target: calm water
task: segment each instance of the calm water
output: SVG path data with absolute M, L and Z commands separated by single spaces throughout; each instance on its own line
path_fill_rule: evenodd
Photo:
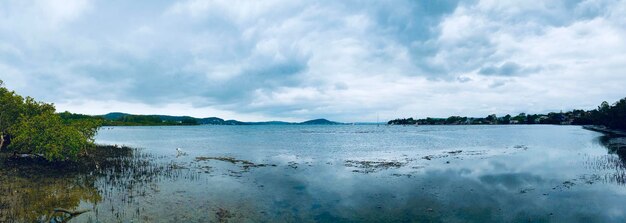
M 573 126 L 337 126 L 197 126 L 193 127 L 125 127 L 103 128 L 97 137 L 97 143 L 123 145 L 140 148 L 141 154 L 134 157 L 144 160 L 149 168 L 134 170 L 129 168 L 92 176 L 44 176 L 12 179 L 11 185 L 0 192 L 7 194 L 17 190 L 29 191 L 29 196 L 14 194 L 0 203 L 0 209 L 10 210 L 14 216 L 30 219 L 52 206 L 70 209 L 87 209 L 91 211 L 73 218 L 71 222 L 358 222 L 619 222 L 626 222 L 626 184 L 624 159 L 610 153 L 603 143 L 602 135 Z M 180 147 L 185 154 L 178 154 L 175 149 Z M 40 196 L 53 197 L 43 201 Z

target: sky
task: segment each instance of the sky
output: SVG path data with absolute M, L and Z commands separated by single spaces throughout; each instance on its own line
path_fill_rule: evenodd
M 188 115 L 196 117 L 218 117 L 248 121 L 274 120 L 297 121 L 320 118 L 346 122 L 363 122 L 408 117 L 446 117 L 452 115 L 483 117 L 489 114 L 539 113 L 575 109 L 593 109 L 603 101 L 614 102 L 626 96 L 626 1 L 601 0 L 559 1 L 496 0 L 384 1 L 321 0 L 317 1 L 279 0 L 248 1 L 238 0 L 129 1 L 120 0 L 2 0 L 0 4 L 0 78 L 9 89 L 56 105 L 58 110 L 89 114 L 118 113 Z

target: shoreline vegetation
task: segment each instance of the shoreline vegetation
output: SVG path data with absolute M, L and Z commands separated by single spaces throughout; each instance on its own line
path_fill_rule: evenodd
M 114 195 L 109 192 L 104 192 L 98 188 L 98 184 L 112 185 L 130 191 L 129 194 L 124 195 L 126 200 L 145 192 L 144 188 L 163 177 L 175 175 L 176 171 L 169 163 L 161 164 L 154 162 L 156 157 L 150 154 L 144 153 L 139 149 L 127 147 L 104 145 L 95 145 L 89 153 L 74 160 L 60 161 L 50 161 L 40 157 L 20 156 L 15 157 L 10 152 L 0 151 L 0 182 L 4 182 L 0 186 L 0 222 L 67 222 L 85 213 L 95 211 L 94 209 L 80 209 L 83 202 L 98 203 Z
M 102 123 L 96 119 L 66 120 L 57 114 L 54 105 L 37 101 L 30 97 L 23 97 L 5 88 L 2 81 L 0 79 L 0 152 L 4 152 L 13 153 L 12 157 L 25 156 L 42 158 L 48 161 L 76 161 L 80 157 L 87 156 L 95 147 L 95 136 Z
M 338 125 L 343 123 L 336 122 L 323 119 L 316 119 L 303 122 L 265 121 L 267 122 L 246 122 L 235 120 L 226 120 L 216 117 L 198 118 L 187 116 L 150 115 L 138 115 L 115 112 L 102 115 L 88 115 L 71 113 L 66 111 L 58 114 L 65 120 L 82 120 L 93 119 L 101 121 L 103 126 L 183 126 L 206 125 Z
M 104 183 L 132 191 L 124 197 L 128 200 L 134 196 L 132 192 L 140 189 L 164 176 L 170 176 L 176 173 L 172 166 L 153 162 L 154 156 L 129 147 L 96 144 L 94 138 L 104 121 L 92 118 L 70 118 L 56 112 L 55 105 L 37 101 L 30 97 L 23 97 L 7 89 L 0 79 L 0 183 L 0 218 L 0 222 L 66 222 L 87 212 L 94 211 L 90 209 L 79 209 L 83 202 L 98 203 L 112 194 L 100 191 L 96 184 Z
M 507 115 L 502 117 L 498 117 L 494 114 L 488 116 L 484 118 L 475 118 L 469 117 L 453 116 L 446 118 L 430 118 L 420 119 L 406 118 L 396 119 L 388 121 L 387 125 L 504 125 L 527 124 L 542 124 L 565 125 L 576 125 L 587 126 L 586 129 L 597 131 L 602 131 L 609 133 L 614 130 L 626 130 L 626 97 L 610 105 L 605 101 L 596 109 L 586 111 L 584 110 L 574 110 L 566 112 L 553 112 L 546 114 L 531 114 L 521 113 L 516 116 Z M 622 133 L 624 131 L 617 131 Z

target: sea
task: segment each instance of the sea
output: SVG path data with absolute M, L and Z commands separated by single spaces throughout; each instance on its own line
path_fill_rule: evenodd
M 47 221 L 46 216 L 55 208 L 87 211 L 69 218 L 69 222 L 626 222 L 626 157 L 622 157 L 617 149 L 607 144 L 612 138 L 576 126 L 532 125 L 391 126 L 381 125 L 288 125 L 220 126 L 204 125 L 198 126 L 102 127 L 96 138 L 96 144 L 121 146 L 135 148 L 134 153 L 109 170 L 75 176 L 55 177 L 44 174 L 14 177 L 0 193 L 12 193 L 12 200 L 0 201 L 0 209 L 4 209 L 5 218 L 18 222 L 36 219 Z M 18 191 L 27 191 L 23 197 Z

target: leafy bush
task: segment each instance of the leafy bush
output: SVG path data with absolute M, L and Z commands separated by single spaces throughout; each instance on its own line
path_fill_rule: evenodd
M 2 86 L 0 81 L 0 149 L 5 146 L 8 141 L 8 149 L 13 152 L 31 154 L 41 156 L 47 160 L 54 161 L 74 160 L 81 154 L 87 153 L 89 149 L 93 146 L 95 134 L 102 123 L 101 120 L 93 119 L 85 119 L 63 120 L 59 114 L 55 114 L 55 107 L 51 104 L 36 101 L 32 98 L 28 97 L 24 98 L 7 89 Z

